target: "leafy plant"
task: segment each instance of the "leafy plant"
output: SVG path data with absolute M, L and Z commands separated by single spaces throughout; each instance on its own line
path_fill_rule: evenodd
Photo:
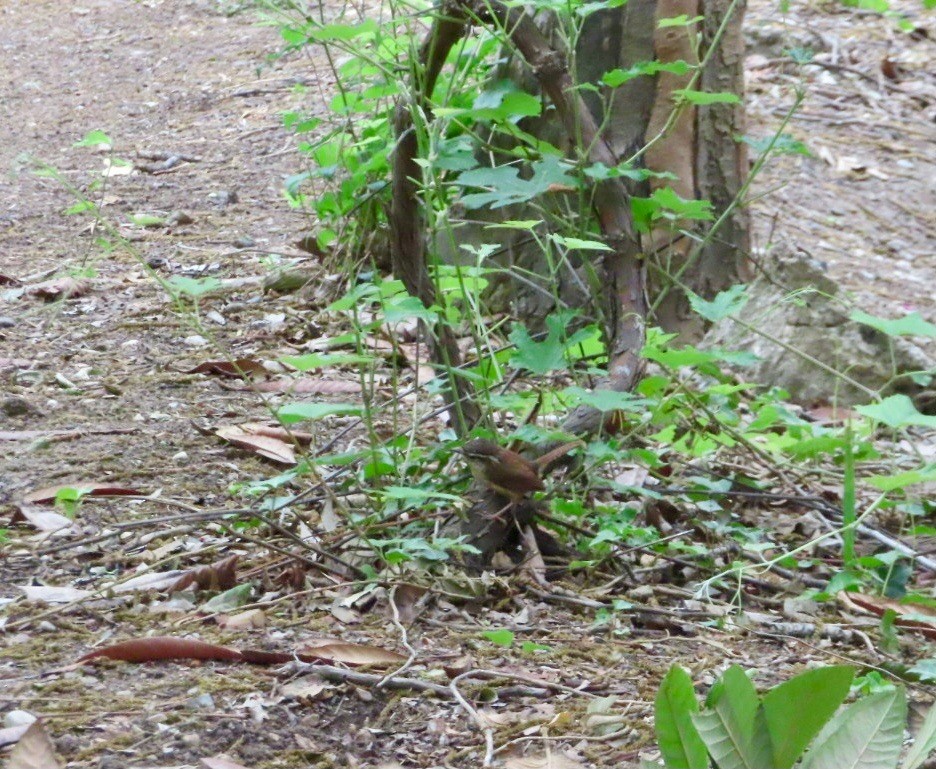
M 906 692 L 899 685 L 882 689 L 842 707 L 855 673 L 847 666 L 821 667 L 801 673 L 759 697 L 746 673 L 738 666 L 730 666 L 714 685 L 700 710 L 688 673 L 673 665 L 659 688 L 655 705 L 655 725 L 664 767 L 671 769 L 701 769 L 714 765 L 722 769 L 770 767 L 788 769 L 798 762 L 805 769 L 836 769 L 846 766 L 855 769 L 890 769 L 898 766 L 907 716 Z M 914 745 L 900 766 L 907 769 L 919 767 L 936 745 L 936 710 L 934 706 L 917 733 Z

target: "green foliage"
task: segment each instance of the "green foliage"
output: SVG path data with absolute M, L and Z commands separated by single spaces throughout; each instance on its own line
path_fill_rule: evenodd
M 902 687 L 884 687 L 841 708 L 853 678 L 853 670 L 846 666 L 822 667 L 807 671 L 777 686 L 760 698 L 742 668 L 733 665 L 714 683 L 703 709 L 699 710 L 688 674 L 674 665 L 661 684 L 655 703 L 655 726 L 665 768 L 672 769 L 703 769 L 713 764 L 722 769 L 756 769 L 767 766 L 788 769 L 798 762 L 805 769 L 829 769 L 846 766 L 856 769 L 892 769 L 897 767 L 907 715 L 906 696 Z M 916 736 L 916 741 L 903 764 L 904 769 L 916 769 L 936 743 L 936 708 L 932 708 Z

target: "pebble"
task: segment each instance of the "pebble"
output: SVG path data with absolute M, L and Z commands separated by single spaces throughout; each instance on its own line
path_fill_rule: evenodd
M 0 328 L 10 328 L 16 326 L 16 321 L 12 318 L 8 316 L 0 316 Z
M 27 711 L 21 710 L 13 710 L 4 715 L 3 723 L 4 728 L 26 725 L 30 724 L 36 721 L 37 717 Z
M 215 705 L 213 698 L 210 694 L 204 693 L 194 697 L 193 697 L 185 701 L 184 707 L 189 710 L 204 710 L 213 709 Z

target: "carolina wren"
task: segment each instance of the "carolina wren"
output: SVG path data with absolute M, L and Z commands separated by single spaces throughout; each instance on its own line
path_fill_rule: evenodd
M 507 498 L 513 503 L 519 502 L 530 493 L 545 489 L 538 465 L 513 451 L 499 446 L 492 441 L 479 438 L 467 442 L 460 450 L 467 460 L 475 479 L 491 490 Z

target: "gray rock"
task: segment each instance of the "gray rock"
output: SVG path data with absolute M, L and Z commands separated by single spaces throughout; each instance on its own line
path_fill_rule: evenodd
M 794 401 L 805 405 L 836 402 L 839 406 L 866 403 L 873 399 L 868 390 L 886 395 L 899 391 L 917 399 L 918 408 L 928 408 L 925 387 L 905 375 L 911 372 L 936 372 L 936 360 L 908 337 L 891 337 L 869 326 L 850 320 L 851 308 L 837 296 L 839 286 L 825 273 L 823 265 L 807 256 L 787 249 L 774 255 L 765 275 L 759 277 L 748 286 L 748 303 L 737 315 L 738 319 L 761 332 L 754 332 L 728 318 L 716 323 L 706 336 L 703 345 L 752 352 L 760 359 L 758 363 L 739 372 L 746 381 L 778 386 L 788 391 Z M 874 314 L 886 315 L 888 311 L 871 308 Z

